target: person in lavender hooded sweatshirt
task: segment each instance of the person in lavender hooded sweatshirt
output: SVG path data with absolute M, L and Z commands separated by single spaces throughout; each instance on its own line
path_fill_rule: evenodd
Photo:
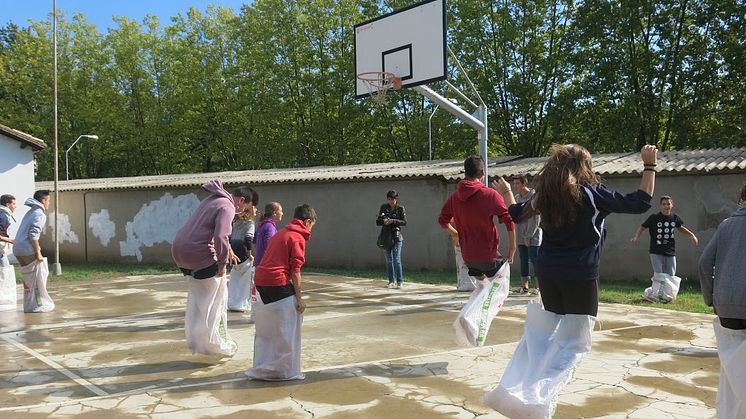
M 237 259 L 231 250 L 229 240 L 232 230 L 232 222 L 236 213 L 244 211 L 251 202 L 255 193 L 250 187 L 237 187 L 229 193 L 220 180 L 213 180 L 201 185 L 203 189 L 211 194 L 201 202 L 196 210 L 176 234 L 172 247 L 172 257 L 184 275 L 188 278 L 189 284 L 185 321 L 185 329 L 187 344 L 192 353 L 231 356 L 236 352 L 237 345 L 229 336 L 227 328 L 227 289 L 226 266 Z

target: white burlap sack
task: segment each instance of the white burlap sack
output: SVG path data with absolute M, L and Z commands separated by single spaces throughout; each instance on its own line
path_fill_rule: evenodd
M 24 289 L 24 312 L 28 313 L 49 312 L 54 311 L 55 305 L 48 293 L 46 287 L 49 273 L 48 270 L 47 258 L 43 258 L 42 262 L 35 260 L 27 265 L 21 267 L 22 277 Z
M 550 418 L 556 405 L 556 397 L 572 377 L 574 370 L 584 355 L 590 352 L 592 340 L 591 335 L 595 321 L 594 317 L 586 315 L 560 315 L 544 310 L 540 301 L 534 300 L 528 304 L 523 336 L 501 379 L 500 384 L 493 390 L 485 394 L 484 403 L 509 418 L 517 419 Z
M 254 344 L 253 367 L 245 371 L 245 375 L 252 379 L 272 381 L 301 380 L 305 378 L 301 371 L 301 329 L 304 315 L 296 310 L 296 296 L 291 296 L 269 304 L 263 304 L 261 298 L 258 299 L 254 308 L 255 333 Z
M 475 279 L 469 276 L 468 269 L 463 259 L 460 246 L 454 246 L 455 259 L 457 268 L 457 291 L 473 291 L 476 287 Z
M 185 321 L 185 330 L 187 345 L 193 354 L 199 354 L 231 356 L 236 352 L 237 346 L 228 333 L 226 304 L 227 296 L 226 275 L 222 276 L 198 280 L 186 275 L 189 283 Z
M 494 277 L 480 280 L 475 279 L 476 287 L 469 299 L 460 312 L 453 325 L 453 330 L 456 342 L 463 347 L 482 346 L 485 341 L 492 321 L 499 311 L 507 297 L 509 292 L 509 285 L 510 267 L 506 261 L 500 268 Z
M 746 418 L 746 330 L 735 330 L 722 327 L 718 318 L 714 318 L 713 325 L 718 347 L 718 354 L 720 361 L 720 377 L 716 400 L 717 419 Z
M 228 284 L 228 310 L 244 312 L 250 309 L 249 299 L 251 287 L 252 261 L 248 259 L 237 265 L 233 266 L 230 272 L 230 280 Z
M 668 303 L 675 301 L 680 287 L 681 277 L 673 276 L 663 273 L 655 273 L 651 279 L 652 285 L 644 290 L 643 297 L 645 300 L 653 302 Z
M 15 270 L 13 266 L 7 267 L 0 267 L 0 311 L 16 310 L 17 302 L 17 294 Z

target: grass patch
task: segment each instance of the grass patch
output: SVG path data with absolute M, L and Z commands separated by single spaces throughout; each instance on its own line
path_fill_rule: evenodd
M 614 303 L 638 306 L 648 306 L 686 312 L 713 314 L 713 310 L 705 305 L 702 299 L 698 281 L 684 278 L 676 301 L 668 304 L 652 303 L 642 300 L 642 293 L 645 288 L 650 286 L 650 282 L 633 281 L 615 282 L 601 281 L 600 301 L 606 303 Z M 62 268 L 63 272 L 62 276 L 53 276 L 49 279 L 55 282 L 102 280 L 121 278 L 127 276 L 174 274 L 179 271 L 172 265 L 124 264 L 65 264 Z M 456 279 L 454 270 L 406 270 L 405 275 L 405 281 L 418 283 L 456 286 Z M 303 272 L 327 274 L 387 281 L 386 269 L 358 268 L 305 267 Z M 520 278 L 512 277 L 511 282 L 511 287 L 516 288 L 520 286 Z M 16 280 L 21 283 L 21 271 L 16 267 Z
M 124 264 L 62 264 L 62 275 L 56 277 L 50 273 L 50 280 L 56 282 L 102 280 L 121 278 L 126 276 L 149 275 L 154 275 L 174 273 L 178 273 L 178 269 L 173 265 Z M 17 282 L 21 282 L 21 275 L 20 268 L 16 267 L 16 274 Z
M 712 308 L 705 305 L 703 301 L 698 281 L 683 279 L 679 293 L 675 302 L 667 304 L 649 302 L 642 299 L 642 294 L 645 288 L 650 286 L 650 282 L 632 281 L 601 281 L 600 301 L 604 303 L 613 303 L 661 308 L 685 312 L 713 314 Z M 441 285 L 456 285 L 455 271 L 442 271 L 406 270 L 405 275 L 405 281 L 410 282 Z M 306 267 L 303 271 L 337 275 L 387 281 L 388 279 L 385 269 L 365 269 L 313 267 Z M 516 288 L 520 286 L 520 278 L 511 277 L 511 288 Z

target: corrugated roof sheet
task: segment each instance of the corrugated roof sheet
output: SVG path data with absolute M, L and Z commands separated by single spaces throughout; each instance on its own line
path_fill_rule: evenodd
M 317 166 L 313 167 L 236 171 L 189 174 L 72 180 L 59 182 L 61 191 L 169 188 L 194 187 L 216 178 L 222 179 L 225 184 L 264 184 L 277 183 L 347 181 L 382 179 L 440 178 L 446 181 L 455 181 L 463 178 L 463 159 L 451 160 L 395 162 L 351 165 L 345 166 Z M 661 152 L 658 157 L 658 171 L 667 174 L 692 174 L 701 173 L 746 172 L 746 148 L 719 149 Z M 594 169 L 603 176 L 640 174 L 642 169 L 639 153 L 615 153 L 594 155 Z M 547 157 L 525 158 L 518 156 L 504 156 L 490 159 L 490 176 L 512 176 L 520 174 L 536 175 L 546 161 Z M 53 182 L 36 182 L 39 189 L 53 189 Z
M 24 144 L 30 145 L 35 151 L 41 150 L 47 147 L 44 141 L 21 131 L 19 131 L 1 124 L 0 125 L 0 134 L 3 134 L 10 138 L 14 139 Z

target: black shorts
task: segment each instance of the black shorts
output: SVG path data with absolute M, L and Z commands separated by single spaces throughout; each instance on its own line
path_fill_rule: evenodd
M 185 276 L 191 276 L 195 279 L 201 280 L 202 279 L 206 279 L 210 278 L 215 277 L 218 271 L 218 264 L 214 264 L 206 268 L 201 269 L 197 270 L 192 270 L 183 268 L 179 268 Z
M 256 288 L 257 291 L 264 304 L 269 304 L 281 300 L 290 296 L 295 296 L 294 284 L 290 283 L 282 286 L 261 286 L 257 285 Z
M 468 276 L 479 278 L 483 275 L 488 278 L 494 277 L 504 262 L 503 258 L 492 262 L 464 262 L 468 269 Z
M 554 313 L 562 315 L 567 314 L 576 314 L 597 316 L 598 308 L 599 289 L 598 280 L 543 280 L 538 277 L 538 282 L 541 298 L 545 309 Z
M 746 319 L 731 318 L 727 318 L 719 317 L 719 320 L 722 327 L 734 330 L 746 330 Z

